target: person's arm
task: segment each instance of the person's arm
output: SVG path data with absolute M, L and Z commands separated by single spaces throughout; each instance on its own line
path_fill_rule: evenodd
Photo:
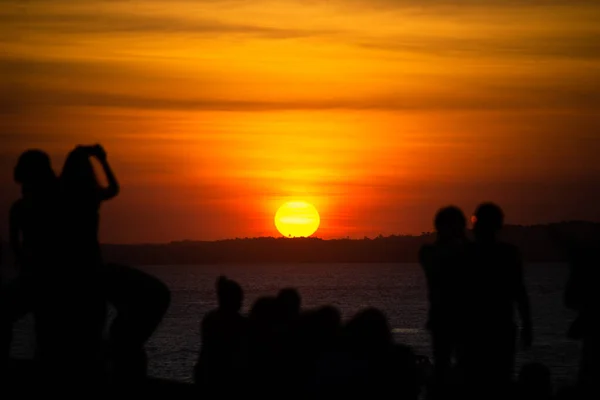
M 120 188 L 116 178 L 107 160 L 107 156 L 105 151 L 100 145 L 96 146 L 96 150 L 95 154 L 102 167 L 108 182 L 108 186 L 102 189 L 100 195 L 102 201 L 111 199 L 115 197 L 119 194 Z
M 533 340 L 533 333 L 530 302 L 529 296 L 526 288 L 523 271 L 523 264 L 521 256 L 517 251 L 515 256 L 515 260 L 517 271 L 517 277 L 518 281 L 517 283 L 516 300 L 518 313 L 519 313 L 522 325 L 521 330 L 521 338 L 523 345 L 527 348 L 531 347 Z
M 14 255 L 15 259 L 15 265 L 19 268 L 23 265 L 24 261 L 24 254 L 21 241 L 21 233 L 20 208 L 20 200 L 11 207 L 9 217 L 9 246 Z

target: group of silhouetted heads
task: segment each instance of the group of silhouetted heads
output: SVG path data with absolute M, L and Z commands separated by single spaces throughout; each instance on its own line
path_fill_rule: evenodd
M 359 394 L 378 397 L 391 390 L 407 399 L 415 399 L 419 391 L 416 357 L 408 347 L 395 344 L 387 318 L 379 309 L 365 308 L 344 324 L 340 310 L 332 306 L 303 309 L 301 296 L 295 288 L 284 288 L 275 295 L 260 297 L 251 306 L 247 316 L 242 315 L 243 291 L 239 284 L 225 277 L 218 277 L 216 284 L 218 308 L 206 314 L 202 323 L 202 344 L 195 377 L 201 391 L 208 397 L 224 397 L 242 394 L 264 398 L 284 396 L 290 398 L 316 398 L 323 396 Z M 214 386 L 210 383 L 228 381 L 239 383 L 228 388 L 223 384 Z M 397 376 L 397 371 L 405 371 Z
M 13 177 L 15 182 L 19 184 L 25 193 L 30 189 L 45 188 L 56 182 L 57 176 L 53 169 L 51 160 L 48 154 L 44 151 L 35 149 L 25 151 L 21 154 L 14 169 Z M 102 151 L 101 146 L 78 146 L 67 155 L 60 176 L 61 181 L 67 185 L 82 190 L 86 187 L 97 187 L 99 184 L 94 168 L 89 158 L 90 154 L 97 154 Z

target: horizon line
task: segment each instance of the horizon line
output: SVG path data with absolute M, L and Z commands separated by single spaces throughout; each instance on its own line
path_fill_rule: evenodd
M 398 237 L 407 238 L 419 238 L 433 235 L 436 231 L 429 231 L 418 234 L 410 233 L 394 233 L 386 235 L 370 236 L 356 237 L 344 236 L 327 238 L 323 238 L 318 236 L 298 237 L 274 236 L 233 237 L 227 238 L 205 240 L 201 239 L 180 239 L 168 241 L 156 242 L 109 242 L 101 243 L 101 246 L 155 246 L 188 243 L 214 243 L 235 241 L 248 240 L 303 240 L 326 241 L 355 241 L 374 240 Z M 582 220 L 564 220 L 555 222 L 528 224 L 505 224 L 504 228 L 516 227 L 517 228 L 531 228 L 564 224 L 600 224 L 600 221 Z M 466 231 L 471 232 L 472 228 L 468 227 Z

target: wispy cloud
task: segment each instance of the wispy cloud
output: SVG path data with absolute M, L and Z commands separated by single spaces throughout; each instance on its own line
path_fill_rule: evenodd
M 506 60 L 516 58 L 525 59 L 548 58 L 575 60 L 573 59 L 594 60 L 600 59 L 600 28 L 594 32 L 559 35 L 551 33 L 544 35 L 502 38 L 494 37 L 462 37 L 458 38 L 435 36 L 389 37 L 358 41 L 357 45 L 366 49 L 382 50 L 406 54 L 423 54 L 448 58 L 492 58 Z
M 241 97 L 221 99 L 209 96 L 181 97 L 138 95 L 131 93 L 116 93 L 76 89 L 42 89 L 19 86 L 5 92 L 4 101 L 0 102 L 0 114 L 9 115 L 18 115 L 20 110 L 26 110 L 31 107 L 95 107 L 133 109 L 199 111 L 205 110 L 220 111 L 268 111 L 301 110 L 369 110 L 440 111 L 515 110 L 531 109 L 540 110 L 563 109 L 594 110 L 600 107 L 600 91 L 593 87 L 538 87 L 521 85 L 518 90 L 529 93 L 515 98 L 511 96 L 511 87 L 499 88 L 485 92 L 465 89 L 461 94 L 441 93 L 427 96 L 401 93 L 357 98 L 323 99 L 317 97 L 305 100 L 281 100 L 263 101 Z
M 274 39 L 280 39 L 319 36 L 330 32 L 325 30 L 313 30 L 288 28 L 275 26 L 230 23 L 214 19 L 191 16 L 182 16 L 140 15 L 135 13 L 119 14 L 110 12 L 96 13 L 92 9 L 88 12 L 60 13 L 62 12 L 25 14 L 19 13 L 0 13 L 1 35 L 9 38 L 12 34 L 20 36 L 29 33 L 51 33 L 55 35 L 95 34 L 102 35 L 149 34 L 155 35 L 180 34 L 212 36 L 223 35 L 241 35 Z

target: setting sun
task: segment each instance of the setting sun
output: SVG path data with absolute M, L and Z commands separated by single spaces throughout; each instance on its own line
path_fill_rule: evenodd
M 284 236 L 289 237 L 306 237 L 310 236 L 316 232 L 320 224 L 320 217 L 318 212 L 314 206 L 304 201 L 294 201 L 283 204 L 278 210 L 275 216 L 275 225 L 280 233 Z

